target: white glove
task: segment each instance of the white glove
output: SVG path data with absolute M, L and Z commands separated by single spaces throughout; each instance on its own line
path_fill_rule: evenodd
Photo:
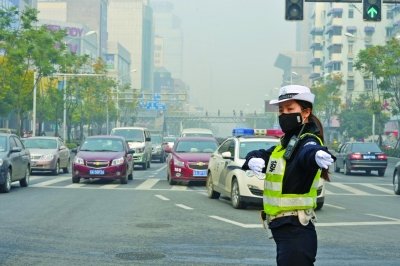
M 334 161 L 330 154 L 322 150 L 320 150 L 316 152 L 315 156 L 315 160 L 319 167 L 323 168 L 328 169 L 328 168 Z
M 253 171 L 257 173 L 261 173 L 263 168 L 265 167 L 265 161 L 261 158 L 251 158 L 248 163 L 249 168 Z

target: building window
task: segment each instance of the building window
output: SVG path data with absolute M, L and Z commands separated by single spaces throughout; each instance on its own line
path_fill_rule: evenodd
M 366 91 L 370 91 L 372 90 L 372 86 L 373 84 L 372 80 L 368 79 L 369 80 L 364 80 L 364 87 Z
M 348 12 L 348 18 L 354 18 L 354 10 L 353 9 L 349 9 Z
M 354 80 L 350 79 L 352 80 L 347 80 L 347 90 L 350 91 L 354 90 Z
M 341 62 L 334 62 L 332 65 L 332 70 L 335 71 L 340 71 L 341 69 Z
M 353 72 L 353 62 L 348 62 L 348 72 Z
M 393 19 L 393 12 L 391 10 L 387 10 L 386 17 L 388 19 Z

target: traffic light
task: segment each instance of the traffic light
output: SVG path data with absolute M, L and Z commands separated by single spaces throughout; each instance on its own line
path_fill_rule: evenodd
M 286 0 L 285 13 L 285 19 L 288 20 L 303 20 L 303 4 L 304 0 Z
M 381 6 L 382 0 L 363 0 L 363 19 L 366 21 L 381 21 Z

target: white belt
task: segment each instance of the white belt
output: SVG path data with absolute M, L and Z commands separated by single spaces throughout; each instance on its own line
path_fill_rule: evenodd
M 271 221 L 277 218 L 289 216 L 298 216 L 298 212 L 297 210 L 295 211 L 291 211 L 283 212 L 273 216 L 271 216 L 273 215 L 269 216 L 269 221 Z

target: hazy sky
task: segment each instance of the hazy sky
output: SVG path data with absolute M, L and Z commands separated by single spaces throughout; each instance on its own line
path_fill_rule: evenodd
M 184 48 L 183 79 L 191 87 L 191 101 L 207 109 L 209 113 L 221 109 L 222 113 L 232 113 L 232 109 L 250 112 L 261 111 L 263 107 L 263 101 L 270 90 L 280 86 L 283 71 L 274 67 L 274 62 L 280 52 L 295 50 L 295 23 L 284 19 L 285 0 L 169 0 L 174 6 L 174 14 L 181 18 L 184 37 Z

